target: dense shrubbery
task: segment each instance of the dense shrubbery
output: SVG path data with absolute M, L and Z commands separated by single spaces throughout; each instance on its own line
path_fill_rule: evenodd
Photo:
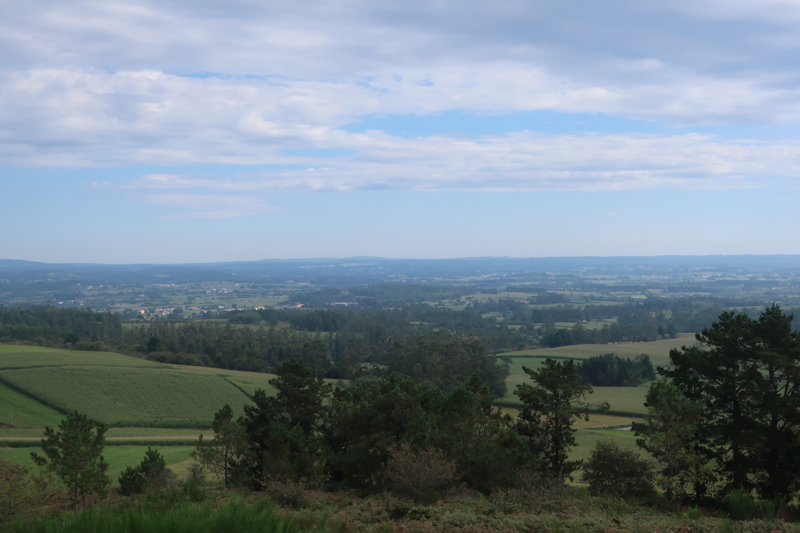
M 623 450 L 614 442 L 601 440 L 597 442 L 589 458 L 583 465 L 583 481 L 588 484 L 591 491 L 596 494 L 614 494 L 627 497 L 634 496 L 646 496 L 654 493 L 654 477 L 651 464 L 640 457 L 638 453 L 631 450 Z

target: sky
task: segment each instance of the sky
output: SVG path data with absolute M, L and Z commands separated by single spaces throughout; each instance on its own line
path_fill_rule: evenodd
M 0 2 L 0 258 L 51 262 L 176 263 L 293 258 L 368 256 L 411 258 L 762 254 L 800 254 L 800 0 L 617 1 L 449 0 L 276 2 L 268 0 L 41 0 Z

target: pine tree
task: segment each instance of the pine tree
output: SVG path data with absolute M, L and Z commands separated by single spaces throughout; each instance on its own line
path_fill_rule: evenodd
M 563 363 L 547 358 L 542 367 L 535 371 L 523 366 L 524 372 L 529 375 L 535 385 L 519 384 L 515 393 L 525 405 L 519 416 L 519 421 L 515 426 L 520 435 L 527 438 L 532 451 L 542 456 L 544 469 L 561 481 L 566 477 L 571 478 L 571 473 L 580 466 L 580 461 L 568 461 L 569 450 L 577 444 L 573 435 L 576 430 L 572 428 L 573 421 L 580 417 L 589 419 L 588 411 L 589 405 L 584 402 L 586 395 L 592 393 L 592 387 L 581 383 L 578 377 L 578 368 L 572 360 Z M 605 410 L 609 407 L 606 401 L 594 407 L 600 410 Z
M 58 432 L 47 426 L 41 445 L 44 457 L 40 456 L 35 452 L 30 453 L 33 459 L 38 465 L 46 465 L 48 470 L 60 477 L 67 487 L 76 512 L 80 503 L 85 505 L 88 497 L 92 495 L 106 495 L 110 479 L 106 474 L 108 467 L 102 456 L 106 429 L 105 425 L 97 425 L 85 416 L 75 412 L 59 423 Z

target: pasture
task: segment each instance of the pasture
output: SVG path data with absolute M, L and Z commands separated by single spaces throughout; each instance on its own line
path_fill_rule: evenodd
M 641 354 L 648 354 L 654 366 L 665 365 L 669 363 L 669 351 L 674 348 L 679 349 L 683 346 L 691 346 L 695 344 L 694 335 L 686 336 L 675 339 L 667 339 L 649 342 L 605 344 L 582 344 L 552 348 L 506 352 L 497 356 L 520 356 L 545 358 L 549 357 L 584 359 L 606 353 L 613 353 L 622 358 L 633 358 Z
M 57 425 L 62 418 L 63 414 L 51 408 L 0 383 L 0 422 L 14 426 L 49 426 Z M 0 427 L 0 433 L 4 429 Z
M 134 467 L 141 463 L 148 446 L 108 446 L 103 451 L 103 457 L 109 465 L 108 474 L 112 479 L 112 484 L 118 486 L 117 479 L 122 471 L 129 466 Z M 0 447 L 0 457 L 18 464 L 31 466 L 34 472 L 43 471 L 44 467 L 35 466 L 29 454 L 38 451 L 41 456 L 41 448 L 36 447 L 26 448 L 8 448 Z M 188 446 L 172 446 L 168 447 L 154 447 L 165 459 L 167 466 L 176 466 L 175 470 L 182 470 L 180 464 L 191 459 L 191 453 L 196 448 Z
M 498 357 L 507 357 L 506 361 L 509 361 L 510 373 L 506 381 L 507 387 L 506 395 L 499 399 L 500 403 L 509 407 L 520 405 L 518 398 L 513 394 L 518 384 L 529 382 L 530 378 L 523 370 L 523 366 L 533 369 L 539 368 L 547 357 L 581 360 L 606 353 L 613 353 L 622 358 L 633 358 L 643 353 L 647 354 L 655 366 L 666 365 L 669 361 L 669 353 L 670 349 L 694 345 L 694 338 L 686 336 L 678 339 L 668 339 L 651 342 L 610 344 L 611 345 L 589 344 L 566 346 L 557 348 L 517 351 L 498 354 Z M 590 403 L 609 401 L 610 411 L 617 415 L 628 415 L 642 416 L 647 412 L 644 403 L 649 384 L 644 384 L 638 387 L 594 387 L 594 393 L 587 398 Z
M 95 365 L 122 367 L 163 368 L 165 365 L 115 353 L 58 349 L 35 346 L 0 345 L 0 370 L 23 368 L 54 366 L 74 366 Z
M 616 429 L 582 429 L 575 433 L 576 446 L 570 452 L 569 456 L 571 460 L 588 459 L 592 449 L 598 441 L 602 440 L 611 441 L 624 449 L 632 450 L 638 453 L 644 457 L 649 457 L 649 455 L 636 445 L 636 438 L 633 432 L 629 430 L 628 431 Z

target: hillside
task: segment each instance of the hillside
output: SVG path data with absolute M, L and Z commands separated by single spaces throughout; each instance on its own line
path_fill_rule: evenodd
M 155 363 L 114 353 L 70 351 L 36 347 L 2 345 L 0 349 L 0 401 L 9 417 L 15 409 L 13 426 L 39 426 L 56 424 L 65 412 L 77 410 L 97 421 L 113 426 L 210 428 L 214 413 L 227 402 L 240 414 L 243 405 L 249 402 L 249 395 L 259 388 L 272 391 L 268 381 L 271 375 Z

